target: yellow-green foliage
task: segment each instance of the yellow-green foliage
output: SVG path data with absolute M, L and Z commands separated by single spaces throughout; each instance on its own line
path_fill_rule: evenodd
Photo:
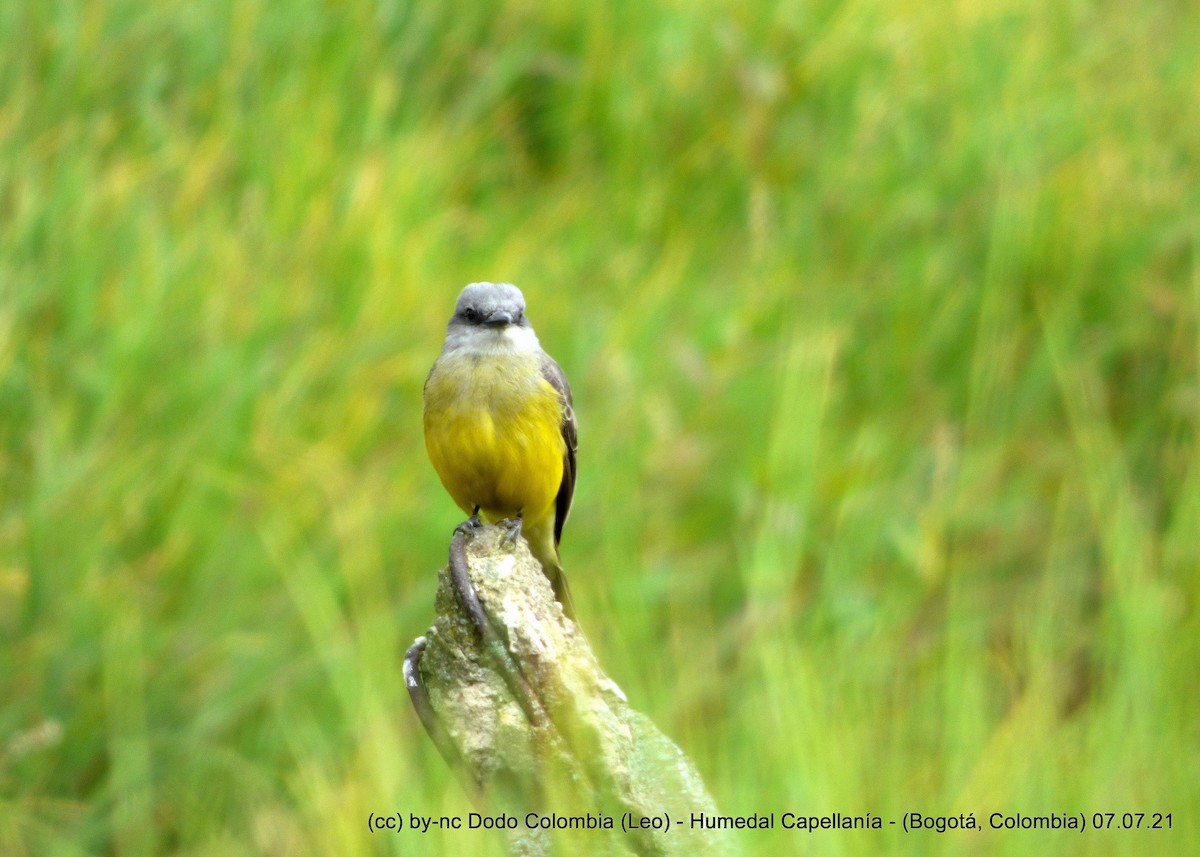
M 420 392 L 459 287 L 474 279 L 512 280 L 525 290 L 534 324 L 573 382 L 580 422 L 579 487 L 562 550 L 583 625 L 629 697 L 696 759 L 725 812 L 960 813 L 1173 811 L 1173 832 L 905 834 L 901 831 L 743 834 L 749 854 L 1199 854 L 1200 444 L 1200 17 L 1194 2 L 1045 2 L 525 3 L 6 0 L 0 21 L 0 854 L 497 854 L 493 834 L 368 835 L 368 812 L 465 813 L 470 807 L 412 716 L 399 672 L 401 650 L 432 618 L 432 591 L 458 513 L 427 465 L 421 437 Z

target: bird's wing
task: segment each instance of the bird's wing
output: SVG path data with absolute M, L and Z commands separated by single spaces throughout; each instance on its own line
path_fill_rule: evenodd
M 561 396 L 563 403 L 563 412 L 560 428 L 565 447 L 562 479 L 556 499 L 556 510 L 554 526 L 555 546 L 559 544 L 563 527 L 571 505 L 576 479 L 577 424 L 572 402 L 571 390 L 561 367 L 547 354 L 543 353 L 541 363 L 541 371 L 544 378 Z

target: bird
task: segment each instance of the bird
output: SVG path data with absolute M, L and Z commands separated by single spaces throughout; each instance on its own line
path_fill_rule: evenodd
M 425 445 L 431 462 L 450 498 L 469 516 L 467 526 L 480 527 L 481 519 L 506 526 L 510 540 L 522 535 L 544 572 L 566 617 L 575 618 L 574 607 L 560 558 L 559 545 L 574 494 L 577 466 L 578 431 L 570 387 L 561 366 L 543 349 L 527 316 L 524 294 L 512 283 L 474 282 L 463 288 L 447 326 L 443 349 L 431 369 L 423 389 Z

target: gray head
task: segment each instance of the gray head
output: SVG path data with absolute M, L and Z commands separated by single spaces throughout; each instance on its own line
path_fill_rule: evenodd
M 532 350 L 538 348 L 538 341 L 525 314 L 525 300 L 520 290 L 510 283 L 476 282 L 465 287 L 458 298 L 454 314 L 449 321 L 445 347 L 449 350 L 464 348 L 473 351 L 510 351 Z
M 454 317 L 450 320 L 450 325 L 461 324 L 500 328 L 510 324 L 529 326 L 524 314 L 525 300 L 519 289 L 512 284 L 506 283 L 476 282 L 465 287 L 457 300 Z

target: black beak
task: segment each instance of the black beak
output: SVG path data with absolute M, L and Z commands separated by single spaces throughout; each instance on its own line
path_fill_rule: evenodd
M 510 313 L 503 311 L 496 311 L 487 317 L 483 324 L 489 327 L 497 328 L 506 326 L 512 323 L 513 319 Z

